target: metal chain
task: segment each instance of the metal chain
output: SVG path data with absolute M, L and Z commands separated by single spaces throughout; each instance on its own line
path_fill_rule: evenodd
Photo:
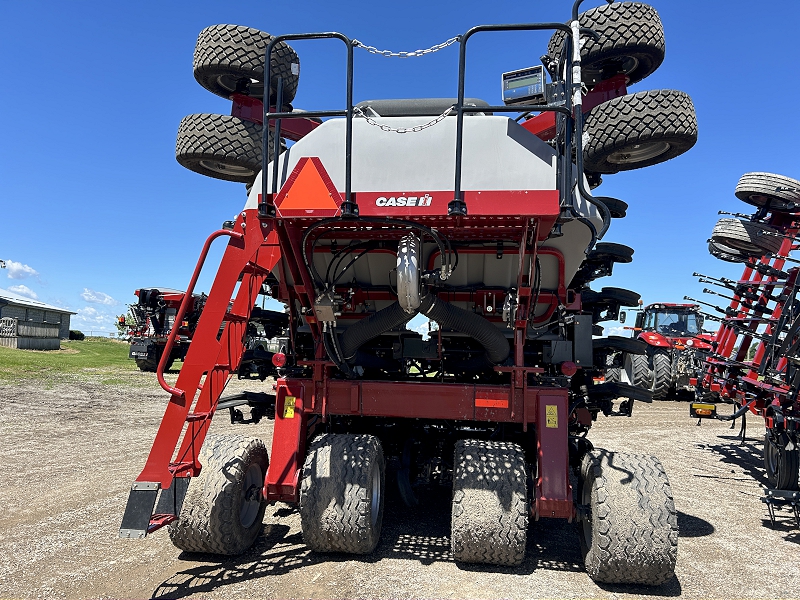
M 394 128 L 376 121 L 365 113 L 358 107 L 354 107 L 354 115 L 363 117 L 369 124 L 377 127 L 384 131 L 403 134 L 413 132 L 418 132 L 435 125 L 440 122 L 450 114 L 454 109 L 456 105 L 453 105 L 440 115 L 427 123 L 409 128 Z
M 442 43 L 437 44 L 426 49 L 417 50 L 408 52 L 404 51 L 398 52 L 393 52 L 389 50 L 379 50 L 373 46 L 369 46 L 355 39 L 353 41 L 353 45 L 364 49 L 373 54 L 389 57 L 397 57 L 406 58 L 423 56 L 427 54 L 434 53 L 445 48 L 454 43 L 460 41 L 461 36 L 456 36 Z

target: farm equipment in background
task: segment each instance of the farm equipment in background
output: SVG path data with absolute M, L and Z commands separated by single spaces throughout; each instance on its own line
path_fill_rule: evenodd
M 185 313 L 180 322 L 175 318 L 186 294 L 177 290 L 162 288 L 141 288 L 133 293 L 139 298 L 137 303 L 129 305 L 128 315 L 120 317 L 120 325 L 124 326 L 130 342 L 129 358 L 135 359 L 137 365 L 141 371 L 155 372 L 163 353 L 171 331 L 176 330 L 175 341 L 172 345 L 164 368 L 168 371 L 176 360 L 183 360 L 186 354 L 206 298 L 204 294 L 190 295 Z
M 175 325 L 177 313 L 184 298 L 184 292 L 162 288 L 142 289 L 134 291 L 139 303 L 129 305 L 128 317 L 120 317 L 120 324 L 126 327 L 130 343 L 129 358 L 134 358 L 141 371 L 155 372 L 165 348 L 171 332 Z M 268 377 L 277 375 L 276 368 L 272 361 L 274 352 L 270 350 L 270 345 L 280 346 L 288 324 L 288 315 L 283 312 L 274 311 L 254 306 L 249 319 L 244 343 L 245 349 L 238 370 L 238 378 L 243 379 L 257 378 L 262 381 Z M 164 370 L 170 370 L 175 360 L 183 360 L 187 352 L 207 297 L 205 294 L 193 294 L 187 305 L 186 313 L 180 323 Z
M 749 215 L 719 211 L 736 218 L 721 218 L 715 226 L 709 244 L 710 252 L 723 261 L 745 264 L 741 279 L 716 278 L 696 273 L 701 282 L 715 286 L 704 292 L 731 300 L 727 307 L 685 298 L 712 308 L 717 315 L 706 315 L 721 322 L 712 343 L 713 350 L 706 359 L 703 369 L 693 381 L 702 400 L 691 405 L 690 416 L 726 420 L 742 419 L 741 435 L 744 440 L 747 413 L 762 417 L 765 427 L 763 457 L 767 483 L 763 500 L 767 505 L 771 521 L 775 521 L 775 507 L 786 506 L 791 507 L 800 528 L 800 405 L 798 398 L 800 387 L 800 300 L 797 296 L 800 288 L 798 261 L 790 257 L 800 241 L 800 181 L 771 173 L 756 172 L 743 174 L 736 188 L 736 197 L 757 208 Z M 717 413 L 716 403 L 720 400 L 734 402 L 734 414 L 723 416 Z
M 515 566 L 524 560 L 530 519 L 553 518 L 579 521 L 586 569 L 595 581 L 658 585 L 672 578 L 677 554 L 677 517 L 666 474 L 657 457 L 596 449 L 585 436 L 598 415 L 630 416 L 634 399 L 650 401 L 650 393 L 623 383 L 594 384 L 621 345 L 646 351 L 646 344 L 625 338 L 591 339 L 602 321 L 616 318 L 621 307 L 638 305 L 639 294 L 616 288 L 589 289 L 588 283 L 630 258 L 631 250 L 598 243 L 615 217 L 625 216 L 625 202 L 590 195 L 602 175 L 657 164 L 687 151 L 696 141 L 696 117 L 689 97 L 668 89 L 627 94 L 627 87 L 652 73 L 664 58 L 663 28 L 654 8 L 640 3 L 613 3 L 578 14 L 578 0 L 570 23 L 479 26 L 434 48 L 460 47 L 458 98 L 353 101 L 353 51 L 365 45 L 338 32 L 273 37 L 254 29 L 223 24 L 202 30 L 195 49 L 194 74 L 201 86 L 232 101 L 232 115 L 191 115 L 180 123 L 175 157 L 188 169 L 250 186 L 248 201 L 232 225 L 209 236 L 187 290 L 190 295 L 213 239 L 228 237 L 227 246 L 175 386 L 168 385 L 162 374 L 177 332 L 173 329 L 156 373 L 170 400 L 144 468 L 132 486 L 120 531 L 121 537 L 142 537 L 166 525 L 178 549 L 231 555 L 244 552 L 259 534 L 266 505 L 280 500 L 298 507 L 305 545 L 317 552 L 371 553 L 380 540 L 387 466 L 395 467 L 398 493 L 408 505 L 426 504 L 430 488 L 452 490 L 451 550 L 455 561 Z M 466 46 L 473 35 L 511 31 L 554 31 L 542 65 L 503 74 L 504 106 L 464 97 Z M 255 301 L 267 282 L 269 295 L 287 305 L 287 332 L 270 358 L 279 376 L 271 392 L 222 397 L 228 377 L 240 368 Z M 340 40 L 347 49 L 346 108 L 302 113 L 292 108 L 300 62 L 287 40 Z M 206 435 L 216 410 L 271 402 L 275 409 L 271 454 L 257 437 Z M 428 340 L 405 326 L 418 314 L 439 325 Z M 186 295 L 175 319 L 182 320 L 190 304 Z M 570 469 L 579 483 L 573 491 Z
M 637 312 L 632 335 L 647 344 L 646 356 L 626 358 L 625 369 L 628 380 L 631 384 L 652 390 L 654 399 L 661 400 L 689 395 L 694 399 L 695 386 L 690 383 L 705 362 L 705 358 L 711 349 L 711 336 L 702 329 L 704 318 L 696 304 L 653 303 Z M 621 323 L 625 321 L 626 316 L 624 312 L 620 316 Z

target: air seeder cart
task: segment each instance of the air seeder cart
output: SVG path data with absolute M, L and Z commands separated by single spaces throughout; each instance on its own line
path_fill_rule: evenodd
M 279 501 L 298 506 L 304 541 L 315 552 L 371 553 L 380 540 L 387 463 L 397 465 L 398 491 L 407 504 L 424 503 L 430 485 L 452 489 L 451 547 L 455 561 L 517 565 L 524 559 L 530 519 L 555 518 L 580 522 L 587 569 L 596 581 L 660 584 L 672 577 L 677 553 L 676 514 L 667 477 L 656 457 L 595 449 L 585 436 L 599 413 L 630 415 L 634 397 L 649 401 L 650 395 L 624 383 L 594 384 L 615 348 L 613 338 L 592 341 L 598 322 L 615 316 L 639 295 L 610 288 L 588 290 L 592 274 L 573 279 L 614 216 L 624 216 L 624 202 L 591 196 L 588 183 L 599 184 L 600 175 L 660 163 L 689 149 L 697 136 L 693 109 L 686 94 L 662 90 L 629 95 L 625 86 L 649 75 L 663 60 L 663 30 L 654 9 L 638 3 L 614 3 L 578 15 L 578 0 L 571 23 L 479 26 L 439 47 L 458 42 L 460 52 L 458 98 L 352 102 L 353 51 L 366 46 L 339 33 L 270 36 L 253 29 L 223 25 L 203 30 L 195 54 L 195 76 L 204 87 L 233 100 L 233 115 L 195 115 L 182 121 L 177 150 L 179 162 L 199 172 L 252 185 L 247 203 L 231 228 L 209 236 L 189 287 L 190 292 L 212 240 L 225 236 L 228 244 L 177 383 L 171 387 L 157 374 L 171 398 L 145 467 L 132 486 L 121 529 L 123 537 L 140 537 L 168 524 L 172 543 L 184 550 L 236 554 L 248 548 L 259 533 L 266 504 Z M 504 75 L 505 106 L 464 98 L 466 47 L 471 37 L 508 31 L 555 31 L 542 65 Z M 246 325 L 256 298 L 264 291 L 285 304 L 288 317 L 283 346 L 272 360 L 280 372 L 272 396 L 220 398 L 228 377 L 239 365 Z M 287 40 L 341 40 L 347 52 L 347 104 L 342 111 L 301 112 L 291 109 L 300 65 Z M 275 400 L 272 452 L 255 438 L 206 435 L 216 410 L 265 401 Z M 439 325 L 428 340 L 405 326 L 417 314 Z M 264 152 L 263 164 L 255 165 L 246 150 L 231 156 L 231 138 Z M 577 493 L 570 484 L 570 468 L 577 474 Z M 260 146 L 248 131 L 261 133 Z M 296 142 L 284 150 L 283 137 Z

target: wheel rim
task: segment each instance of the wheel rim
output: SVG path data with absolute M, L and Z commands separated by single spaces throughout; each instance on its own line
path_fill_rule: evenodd
M 671 144 L 664 141 L 655 141 L 631 145 L 610 154 L 607 159 L 608 162 L 614 164 L 634 164 L 646 161 L 664 154 L 670 150 Z
M 741 241 L 736 239 L 730 238 L 725 238 L 723 241 L 724 245 L 738 251 L 750 254 L 754 254 L 754 253 L 759 255 L 763 254 L 763 251 L 752 244 L 745 241 Z
M 772 196 L 760 194 L 752 194 L 747 197 L 746 202 L 760 207 L 769 204 L 770 208 L 777 210 L 786 210 L 790 208 L 790 203 L 782 199 Z
M 381 502 L 381 484 L 380 470 L 376 464 L 372 474 L 371 509 L 370 521 L 373 528 L 377 525 L 380 504 Z
M 260 494 L 253 494 L 251 490 L 259 487 L 263 485 L 263 476 L 260 467 L 256 464 L 251 464 L 248 469 L 245 475 L 242 487 L 242 496 L 240 510 L 240 523 L 245 528 L 249 528 L 255 521 L 261 505 Z
M 237 166 L 224 163 L 214 160 L 199 160 L 201 166 L 210 171 L 226 175 L 247 176 L 255 175 L 255 171 L 246 167 Z
M 767 457 L 768 464 L 770 470 L 773 475 L 777 475 L 778 469 L 778 457 L 771 444 L 768 444 Z
M 626 353 L 623 363 L 623 367 L 620 371 L 620 378 L 621 382 L 631 385 L 635 385 L 634 381 L 633 370 L 633 360 L 630 355 Z
M 223 74 L 216 77 L 215 80 L 218 86 L 224 89 L 232 94 L 232 93 L 236 92 L 239 86 L 239 82 L 246 79 L 239 76 L 234 75 L 230 74 Z
M 640 62 L 635 56 L 620 56 L 592 64 L 584 69 L 585 78 L 592 82 L 598 82 L 613 77 L 614 75 L 621 74 L 629 75 L 635 71 L 639 66 Z

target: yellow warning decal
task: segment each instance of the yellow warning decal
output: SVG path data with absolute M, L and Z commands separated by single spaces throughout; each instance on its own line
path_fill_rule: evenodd
M 546 428 L 558 428 L 558 414 L 557 405 L 546 405 Z
M 294 417 L 295 412 L 295 408 L 296 398 L 292 396 L 286 396 L 284 400 L 283 419 L 290 419 Z

